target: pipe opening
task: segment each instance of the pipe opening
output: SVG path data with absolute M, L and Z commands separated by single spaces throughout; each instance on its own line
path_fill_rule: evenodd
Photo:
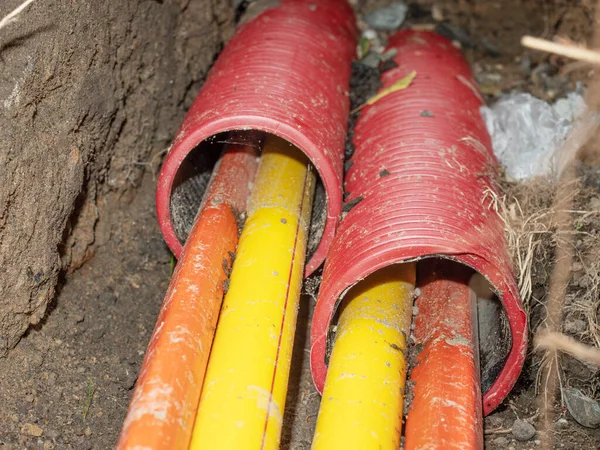
M 512 346 L 512 337 L 508 317 L 500 299 L 494 292 L 490 283 L 481 274 L 476 272 L 471 278 L 469 285 L 477 300 L 477 321 L 479 341 L 481 388 L 483 393 L 487 392 L 499 375 L 505 363 Z
M 325 363 L 328 367 L 331 355 L 337 334 L 337 327 L 341 313 L 343 309 L 342 305 L 349 292 L 353 291 L 359 284 L 368 278 L 373 276 L 378 272 L 380 272 L 392 266 L 398 266 L 398 272 L 401 273 L 400 267 L 406 262 L 400 262 L 396 264 L 391 264 L 382 268 L 379 268 L 368 274 L 363 278 L 357 281 L 344 290 L 336 302 L 329 325 L 326 338 Z
M 240 130 L 233 132 L 229 131 L 216 134 L 200 142 L 185 158 L 180 165 L 175 175 L 170 197 L 170 213 L 175 233 L 179 241 L 184 244 L 192 228 L 196 216 L 204 200 L 204 195 L 210 182 L 213 171 L 219 159 L 225 145 L 233 143 L 251 145 L 262 147 L 264 136 L 257 138 L 257 132 L 253 130 Z M 327 218 L 327 195 L 319 172 L 313 203 L 308 240 L 306 261 L 309 261 L 317 249 L 322 238 Z M 241 223 L 243 223 L 243 217 L 239 217 Z
M 469 281 L 469 287 L 475 300 L 474 305 L 477 309 L 477 323 L 472 325 L 477 328 L 479 344 L 479 355 L 481 390 L 483 394 L 487 392 L 496 380 L 505 364 L 512 347 L 512 338 L 508 316 L 500 299 L 487 279 L 478 272 L 474 271 Z M 337 325 L 343 300 L 349 291 L 361 280 L 357 280 L 355 284 L 347 288 L 336 302 L 326 337 L 325 365 L 329 365 L 330 356 L 336 337 Z M 425 261 L 432 257 L 419 259 L 417 267 L 417 281 L 415 297 L 419 294 L 419 266 Z M 375 271 L 365 277 L 372 275 Z

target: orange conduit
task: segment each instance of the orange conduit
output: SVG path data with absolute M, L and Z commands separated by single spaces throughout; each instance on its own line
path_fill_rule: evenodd
M 422 346 L 422 351 L 416 356 L 416 365 L 411 373 L 410 380 L 413 387 L 413 398 L 407 418 L 404 449 L 408 450 L 421 449 L 460 450 L 483 449 L 482 399 L 480 387 L 476 306 L 475 299 L 468 285 L 472 269 L 447 260 L 433 259 L 424 262 L 418 270 L 421 294 L 416 303 L 418 310 L 414 333 L 417 347 Z
M 254 178 L 257 166 L 257 151 L 251 146 L 229 144 L 226 149 L 206 194 L 204 206 L 197 217 L 171 281 L 151 338 L 116 449 L 150 448 L 154 450 L 188 448 L 217 321 L 224 293 L 224 287 L 238 240 L 238 225 L 236 214 L 245 211 L 250 185 Z

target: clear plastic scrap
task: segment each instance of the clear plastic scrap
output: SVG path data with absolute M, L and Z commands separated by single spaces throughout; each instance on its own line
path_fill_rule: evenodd
M 550 104 L 527 93 L 514 93 L 503 96 L 491 107 L 481 106 L 481 112 L 492 139 L 493 149 L 500 163 L 505 169 L 508 177 L 515 180 L 522 180 L 537 176 L 555 176 L 557 171 L 556 162 L 556 151 L 560 149 L 572 128 L 576 118 L 582 115 L 587 109 L 583 96 L 577 92 L 571 92 L 567 97 Z

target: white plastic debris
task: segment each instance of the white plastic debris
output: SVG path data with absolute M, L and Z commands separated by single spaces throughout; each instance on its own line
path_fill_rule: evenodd
M 560 149 L 573 126 L 574 120 L 586 111 L 585 101 L 580 93 L 574 92 L 552 104 L 551 104 L 525 93 L 514 93 L 501 97 L 492 107 L 482 106 L 481 112 L 491 136 L 494 152 L 510 178 L 520 180 L 537 176 L 552 176 L 556 174 L 556 151 Z

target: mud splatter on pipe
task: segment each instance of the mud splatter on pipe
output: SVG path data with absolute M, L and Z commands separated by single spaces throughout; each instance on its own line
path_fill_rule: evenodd
M 416 357 L 416 364 L 411 373 L 410 379 L 413 399 L 407 416 L 404 450 L 428 449 L 450 450 L 483 449 L 482 398 L 480 384 L 477 325 L 477 300 L 468 284 L 473 270 L 448 260 L 434 259 L 424 261 L 419 267 L 419 283 L 421 294 L 415 302 L 419 312 L 415 320 L 414 338 L 416 347 L 422 349 Z
M 308 229 L 315 186 L 315 172 L 307 158 L 300 150 L 279 138 L 269 136 L 265 142 L 253 192 L 249 201 L 247 219 L 240 237 L 239 246 L 231 275 L 229 289 L 225 297 L 217 329 L 199 405 L 190 449 L 277 449 L 279 445 L 305 259 Z
M 346 295 L 342 305 L 328 371 L 312 446 L 312 450 L 363 449 L 398 450 L 402 426 L 403 396 L 407 366 L 405 356 L 410 332 L 415 278 L 415 264 L 409 263 L 402 265 L 392 265 L 378 271 L 356 285 Z
M 257 152 L 254 146 L 228 145 L 216 169 L 214 178 L 208 189 L 205 205 L 199 213 L 172 278 L 151 338 L 116 449 L 131 449 L 148 448 L 153 450 L 183 448 L 189 445 L 199 398 L 223 296 L 223 286 L 228 277 L 227 271 L 238 241 L 238 227 L 237 216 L 246 209 L 246 200 L 249 194 L 249 183 L 253 181 L 257 166 Z

